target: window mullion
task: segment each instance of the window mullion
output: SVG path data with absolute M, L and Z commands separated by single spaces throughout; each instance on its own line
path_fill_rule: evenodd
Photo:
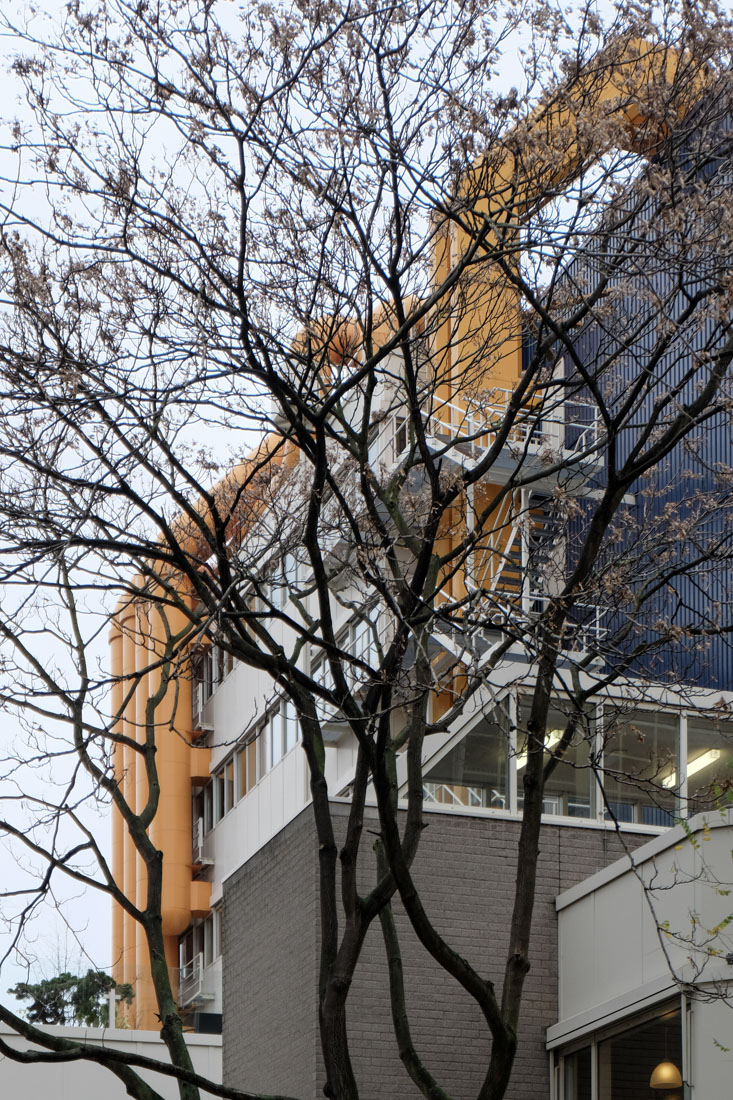
M 687 778 L 688 744 L 688 715 L 684 711 L 680 716 L 679 726 L 678 765 L 679 788 L 678 793 L 678 805 L 680 816 L 684 818 L 688 817 L 687 802 L 688 787 Z
M 596 707 L 596 716 L 594 740 L 594 756 L 597 762 L 597 766 L 594 772 L 594 789 L 596 804 L 596 819 L 600 822 L 605 822 L 605 804 L 602 791 L 600 777 L 603 773 L 604 756 L 603 752 L 604 722 L 604 707 L 602 703 L 598 703 Z
M 508 807 L 511 814 L 518 814 L 517 783 L 517 736 L 518 714 L 518 701 L 515 693 L 511 691 L 507 700 L 509 724 L 509 762 L 507 778 L 508 782 Z

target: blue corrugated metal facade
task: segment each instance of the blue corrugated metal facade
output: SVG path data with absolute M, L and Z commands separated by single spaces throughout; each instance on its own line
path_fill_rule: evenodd
M 658 464 L 629 487 L 630 498 L 616 530 L 607 535 L 595 579 L 596 589 L 603 589 L 603 572 L 607 570 L 607 591 L 594 597 L 605 610 L 607 662 L 624 663 L 640 646 L 647 650 L 633 658 L 629 669 L 669 683 L 682 682 L 733 690 L 733 634 L 717 629 L 733 623 L 733 410 L 724 408 L 699 425 Z M 589 248 L 584 268 L 610 272 L 608 300 L 574 340 L 574 348 L 596 383 L 611 416 L 620 416 L 633 387 L 644 379 L 641 397 L 615 437 L 616 467 L 622 466 L 669 395 L 676 394 L 660 417 L 662 425 L 671 422 L 702 390 L 731 338 L 730 316 L 720 312 L 718 287 L 724 283 L 733 260 L 724 243 L 705 251 L 705 211 L 706 195 L 714 219 L 715 203 L 730 201 L 732 119 L 718 107 L 713 140 L 707 131 L 706 156 L 687 159 L 685 150 L 699 140 L 699 119 L 691 119 L 673 151 L 680 176 L 691 162 L 696 166 L 685 178 L 700 224 L 668 217 L 672 230 L 664 235 L 656 229 L 658 208 L 640 187 L 615 213 L 636 206 L 632 227 L 638 238 L 629 240 L 629 222 L 603 238 L 603 247 Z M 576 555 L 586 529 L 591 502 L 569 524 L 568 554 Z M 596 476 L 594 489 L 604 488 L 612 450 L 605 448 L 605 471 Z M 697 295 L 708 293 L 716 309 L 693 308 Z M 581 285 L 583 268 L 576 263 L 567 276 Z M 567 382 L 580 379 L 566 365 Z M 637 608 L 634 601 L 648 591 L 648 598 Z M 637 242 L 644 231 L 650 235 L 640 248 Z M 619 262 L 619 251 L 626 249 L 629 257 Z M 533 351 L 527 344 L 525 366 Z

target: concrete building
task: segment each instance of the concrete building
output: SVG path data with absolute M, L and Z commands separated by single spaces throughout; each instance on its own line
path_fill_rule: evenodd
M 632 708 L 633 684 L 628 682 L 600 698 L 594 709 L 595 745 L 582 745 L 546 788 L 537 903 L 520 1049 L 508 1100 L 539 1096 L 554 1100 L 615 1100 L 644 1092 L 611 1089 L 604 1074 L 628 1058 L 623 1036 L 648 1028 L 646 1057 L 676 1061 L 694 1098 L 710 1096 L 707 1068 L 727 1065 L 725 1052 L 716 1047 L 713 1061 L 704 1058 L 711 1019 L 722 1048 L 733 1044 L 722 1004 L 683 998 L 658 947 L 650 973 L 639 974 L 639 953 L 656 935 L 636 873 L 630 872 L 628 852 L 637 852 L 642 877 L 657 873 L 661 853 L 679 864 L 678 845 L 697 853 L 681 826 L 669 831 L 678 814 L 690 815 L 690 830 L 705 837 L 709 821 L 717 844 L 699 844 L 717 871 L 721 892 L 732 878 L 723 853 L 733 847 L 731 825 L 719 819 L 711 795 L 733 763 L 733 747 L 718 708 L 733 699 L 715 686 L 697 686 L 693 708 L 688 691 L 646 685 L 642 702 Z M 185 870 L 195 902 L 176 939 L 180 1007 L 195 1030 L 222 1029 L 224 1081 L 245 1088 L 316 1098 L 323 1084 L 323 1069 L 317 1023 L 318 927 L 317 843 L 312 819 L 308 774 L 295 716 L 286 700 L 274 700 L 265 677 L 228 661 L 212 645 L 196 659 L 191 726 L 206 747 L 193 747 L 187 778 L 191 829 Z M 505 915 L 511 903 L 521 806 L 522 747 L 518 740 L 523 703 L 522 671 L 516 659 L 507 665 L 505 690 L 492 705 L 479 695 L 446 736 L 435 738 L 425 749 L 426 829 L 414 874 L 439 925 L 470 961 L 480 964 L 488 943 L 500 953 L 507 938 Z M 482 1075 L 485 1035 L 478 1011 L 427 958 L 396 903 L 415 1045 L 428 1050 L 435 1075 L 449 1072 L 456 1097 L 474 1096 Z M 349 1004 L 355 1070 L 386 1098 L 420 1095 L 404 1075 L 392 1035 L 387 977 L 378 927 L 370 931 Z M 354 772 L 354 743 L 336 720 L 325 751 L 334 818 L 345 819 Z M 674 928 L 680 912 L 699 908 L 689 893 L 695 874 L 676 875 L 673 912 L 657 914 Z M 606 754 L 607 775 L 603 794 L 582 753 Z M 715 914 L 699 918 L 706 928 L 719 924 L 729 899 L 720 893 Z M 722 962 L 709 975 L 708 989 L 719 991 L 727 972 Z M 653 784 L 642 779 L 652 756 L 663 765 Z M 604 720 L 613 711 L 613 743 L 604 743 Z M 694 1020 L 694 1031 L 684 1030 L 682 1020 Z
M 729 650 L 713 640 L 690 686 L 638 667 L 598 692 L 588 704 L 584 736 L 572 744 L 545 788 L 537 905 L 519 1053 L 508 1099 L 611 1100 L 649 1094 L 651 1076 L 661 1062 L 675 1065 L 668 1095 L 708 1100 L 728 1063 L 722 1049 L 714 1071 L 706 1063 L 707 1028 L 729 1028 L 719 1000 L 697 1001 L 682 959 L 684 914 L 693 910 L 717 946 L 726 911 L 731 822 L 714 816 L 733 761 L 728 712 L 733 700 Z M 174 712 L 176 735 L 158 746 L 163 810 L 157 836 L 167 867 L 163 918 L 169 964 L 179 972 L 178 1003 L 193 1029 L 222 1029 L 225 1082 L 249 1089 L 317 1097 L 324 1083 L 317 1023 L 318 927 L 317 843 L 311 814 L 309 778 L 294 707 L 265 674 L 233 662 L 212 635 L 197 649 L 180 681 Z M 517 644 L 446 730 L 425 739 L 423 762 L 427 826 L 414 871 L 435 920 L 467 958 L 480 967 L 488 949 L 505 950 L 521 817 L 527 698 L 534 676 L 531 659 Z M 396 905 L 416 1047 L 428 1050 L 435 1076 L 450 1073 L 452 1095 L 472 1097 L 485 1071 L 486 1038 L 477 1009 L 430 961 Z M 401 1068 L 392 1032 L 383 946 L 376 928 L 371 929 L 349 1002 L 355 1070 L 381 1098 L 419 1095 Z M 531 553 L 560 554 L 551 527 L 552 479 L 536 476 L 533 490 L 524 490 L 517 516 L 504 517 L 492 584 L 522 616 L 549 597 L 539 584 Z M 522 322 L 494 286 L 494 306 L 514 324 L 490 372 L 492 400 L 478 429 L 460 384 L 425 421 L 436 450 L 450 442 L 467 460 L 467 440 L 487 448 L 522 376 Z M 537 416 L 519 441 L 523 468 L 541 471 L 548 446 L 571 462 L 575 480 L 563 490 L 581 499 L 603 483 L 603 462 L 591 442 L 599 427 L 567 402 Z M 112 637 L 121 713 L 123 678 L 150 668 L 156 676 L 152 630 L 140 608 L 131 603 L 120 612 Z M 355 773 L 355 739 L 336 713 L 324 716 L 326 775 L 335 821 L 345 818 Z M 148 1026 L 153 1005 L 142 940 L 130 917 L 114 917 L 119 979 L 135 984 L 137 1021 Z M 394 469 L 405 450 L 404 423 L 394 392 L 385 386 L 373 428 L 369 465 Z M 349 606 L 361 598 L 358 590 L 334 603 L 335 631 L 367 665 L 377 664 L 373 631 Z M 287 607 L 298 559 L 286 556 L 263 563 L 263 598 L 269 606 Z M 116 873 L 139 896 L 146 883 L 120 823 L 116 838 Z M 724 994 L 729 964 L 708 954 L 695 985 Z M 517 436 L 512 436 L 491 466 L 491 484 L 509 480 L 517 469 Z M 133 740 L 144 727 L 145 693 L 139 691 L 121 719 Z M 118 772 L 131 797 L 144 778 L 135 775 L 134 753 L 117 759 Z M 560 701 L 548 717 L 547 746 L 556 744 L 566 723 Z M 436 636 L 434 659 L 456 661 L 455 638 Z M 655 922 L 647 903 L 662 889 L 675 901 Z M 692 898 L 710 870 L 720 880 L 699 907 Z M 711 468 L 689 456 L 681 459 L 703 484 Z M 323 651 L 315 647 L 303 659 L 327 676 Z M 397 761 L 397 782 L 404 796 L 407 780 L 404 754 Z M 663 948 L 666 919 L 675 948 L 668 959 Z M 731 460 L 731 447 L 715 428 L 719 452 Z M 577 632 L 598 630 L 596 620 L 584 622 Z M 444 704 L 435 692 L 434 713 Z M 489 621 L 486 648 L 494 641 Z
M 678 1079 L 670 1069 L 666 1074 L 668 1087 L 652 1094 L 682 1096 L 702 1097 L 723 1095 L 733 1067 L 731 1041 L 733 1034 L 733 936 L 729 933 L 733 879 L 733 815 L 729 812 L 698 816 L 646 843 L 634 852 L 633 866 L 623 858 L 558 895 L 558 1021 L 548 1030 L 556 1097 L 571 1100 L 605 1100 L 649 1094 L 649 1082 L 659 1063 L 670 1063 L 680 1071 Z

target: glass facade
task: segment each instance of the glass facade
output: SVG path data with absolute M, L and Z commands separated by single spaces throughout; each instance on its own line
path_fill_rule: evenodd
M 687 723 L 687 809 L 689 815 L 731 804 L 733 800 L 733 730 L 730 723 L 716 722 L 697 717 L 689 717 Z
M 632 710 L 590 705 L 546 781 L 542 808 L 546 816 L 612 821 L 627 825 L 657 828 L 671 827 L 678 818 L 733 804 L 733 723 L 708 720 L 679 711 Z M 425 773 L 424 788 L 425 803 L 466 809 L 477 808 L 522 812 L 523 780 L 527 763 L 527 738 L 528 698 L 520 696 L 515 701 L 491 711 Z M 559 703 L 548 711 L 546 731 L 546 764 L 561 745 L 569 717 Z M 516 713 L 516 730 L 509 716 Z
M 588 818 L 595 815 L 595 784 L 590 762 L 595 736 L 594 713 L 586 713 L 574 732 L 571 740 L 546 782 L 543 801 L 543 812 L 549 815 Z M 555 706 L 548 713 L 546 732 L 546 764 L 550 761 L 552 751 L 561 746 L 563 737 L 568 726 L 568 716 Z M 516 759 L 518 795 L 518 807 L 522 806 L 522 782 L 527 760 L 526 748 L 527 738 L 525 727 L 528 707 L 520 701 L 518 712 L 517 752 Z
M 551 817 L 617 822 L 624 825 L 657 828 L 669 827 L 679 818 L 733 804 L 733 723 L 688 712 L 590 702 L 546 780 L 542 813 Z M 531 697 L 519 692 L 484 714 L 442 757 L 426 768 L 423 791 L 426 805 L 522 813 L 523 783 L 527 761 L 527 724 Z M 282 697 L 266 716 L 250 729 L 227 761 L 217 769 L 205 793 L 201 815 L 206 833 L 293 749 L 300 738 L 299 721 L 292 702 Z M 378 627 L 374 610 L 352 619 L 340 641 L 368 667 L 377 663 L 376 642 Z M 545 735 L 545 760 L 548 765 L 561 747 L 568 722 L 568 707 L 558 700 L 548 710 Z M 213 646 L 197 655 L 198 677 L 211 693 L 232 663 Z M 313 659 L 312 676 L 327 688 L 333 687 L 328 664 L 320 653 Z M 347 672 L 353 687 L 367 674 L 364 669 L 350 665 Z M 318 700 L 319 719 L 327 721 L 335 717 L 331 709 Z
M 480 719 L 476 725 L 426 773 L 424 781 L 424 795 L 426 804 L 438 804 L 457 807 L 484 807 L 504 809 L 508 806 L 507 768 L 508 760 L 508 720 L 497 710 Z
M 678 812 L 677 795 L 680 787 L 679 754 L 679 715 L 640 710 L 630 714 L 617 714 L 607 708 L 604 714 L 603 739 L 603 768 L 606 816 L 623 823 L 663 826 L 672 825 Z
M 545 816 L 615 822 L 631 826 L 662 828 L 672 826 L 678 818 L 733 805 L 733 722 L 701 717 L 696 712 L 648 707 L 628 708 L 623 702 L 602 705 L 591 701 L 546 782 L 543 799 Z M 523 782 L 527 761 L 527 722 L 530 698 L 519 691 L 485 714 L 435 763 L 428 766 L 424 778 L 424 797 L 427 805 L 521 813 L 523 802 Z M 244 737 L 231 758 L 214 773 L 202 807 L 204 830 L 208 832 L 270 769 L 274 768 L 300 739 L 299 723 L 293 704 L 283 697 Z M 368 667 L 377 665 L 378 620 L 375 609 L 368 609 L 345 626 L 338 642 Z M 194 659 L 194 677 L 208 698 L 234 664 L 230 657 L 213 645 L 200 651 Z M 546 764 L 561 745 L 568 721 L 568 708 L 558 700 L 548 711 L 546 727 Z M 330 690 L 333 686 L 329 665 L 319 651 L 312 657 L 312 677 Z M 346 674 L 353 688 L 369 678 L 365 668 L 349 664 Z M 317 700 L 317 713 L 324 723 L 335 717 L 332 708 Z
M 592 1042 L 578 1050 L 560 1056 L 560 1073 L 561 1093 L 558 1100 L 627 1100 L 638 1097 L 648 1097 L 652 1100 L 683 1100 L 683 1087 L 650 1088 L 652 1073 L 660 1063 L 672 1063 L 682 1078 L 683 1062 L 681 1011 L 678 1003 L 653 1016 L 639 1018 L 610 1034 L 595 1036 Z M 595 1076 L 592 1068 L 595 1058 Z
M 591 1060 L 592 1052 L 591 1047 L 587 1046 L 565 1057 L 563 1077 L 564 1097 L 568 1100 L 592 1100 L 592 1079 Z

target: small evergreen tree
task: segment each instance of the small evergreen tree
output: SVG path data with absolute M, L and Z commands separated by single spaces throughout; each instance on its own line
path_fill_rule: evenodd
M 67 972 L 35 983 L 19 982 L 8 991 L 19 1000 L 31 1002 L 25 1013 L 29 1022 L 47 1025 L 85 1025 L 90 1027 L 109 1026 L 108 994 L 114 988 L 116 996 L 128 1004 L 132 1003 L 133 991 L 129 984 L 118 984 L 103 971 L 89 969 L 85 975 L 78 976 Z

